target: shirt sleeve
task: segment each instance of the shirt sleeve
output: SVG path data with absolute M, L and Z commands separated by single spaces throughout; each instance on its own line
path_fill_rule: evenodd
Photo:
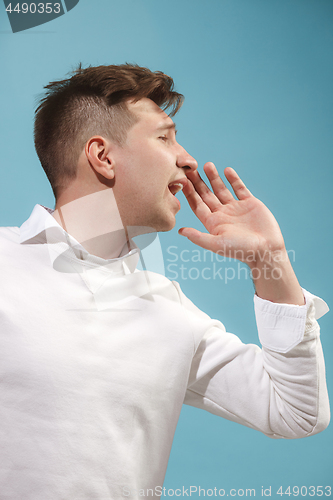
M 195 341 L 195 351 L 189 375 L 188 385 L 184 402 L 189 405 L 204 409 L 212 413 L 260 431 L 272 438 L 300 438 L 315 434 L 325 429 L 329 423 L 330 413 L 326 384 L 324 360 L 319 335 L 320 331 L 317 319 L 329 310 L 324 301 L 304 290 L 306 304 L 302 306 L 272 303 L 255 296 L 254 300 L 257 325 L 262 348 L 253 344 L 245 344 L 236 336 L 226 331 L 222 323 L 210 318 L 196 307 L 179 289 L 182 301 L 192 325 Z

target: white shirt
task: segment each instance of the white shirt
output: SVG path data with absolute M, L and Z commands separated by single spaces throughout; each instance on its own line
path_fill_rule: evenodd
M 1 228 L 0 233 L 1 262 L 0 335 L 0 464 L 0 488 L 2 500 L 119 500 L 123 498 L 139 498 L 139 490 L 162 486 L 177 421 L 184 402 L 258 430 L 273 438 L 298 438 L 317 433 L 328 425 L 329 413 L 324 364 L 316 319 L 328 310 L 322 300 L 305 291 L 306 306 L 275 304 L 255 297 L 254 302 L 260 340 L 264 347 L 243 344 L 235 335 L 228 333 L 220 322 L 210 318 L 190 302 L 175 283 L 158 274 L 134 271 L 138 255 L 137 249 L 118 259 L 106 261 L 90 255 L 61 228 L 47 210 L 37 204 L 29 219 L 20 228 Z

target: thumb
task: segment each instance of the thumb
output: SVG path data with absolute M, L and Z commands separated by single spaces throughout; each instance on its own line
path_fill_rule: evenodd
M 187 238 L 193 243 L 201 247 L 214 252 L 220 252 L 223 247 L 223 238 L 220 236 L 215 236 L 208 233 L 204 233 L 192 228 L 187 227 L 179 229 L 178 233 L 183 236 Z

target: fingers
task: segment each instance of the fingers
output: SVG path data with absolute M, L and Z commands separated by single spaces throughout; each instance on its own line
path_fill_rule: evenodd
M 227 204 L 234 200 L 234 197 L 221 178 L 215 166 L 212 162 L 207 162 L 204 166 L 204 170 L 211 185 L 213 193 L 208 187 L 199 174 L 197 170 L 188 172 L 187 176 L 191 181 L 197 193 L 208 207 L 213 212 L 219 209 L 221 204 Z M 224 170 L 225 175 L 231 186 L 236 196 L 239 200 L 247 198 L 252 195 L 238 175 L 232 168 L 229 167 Z
M 195 171 L 191 171 L 187 173 L 187 178 L 190 180 L 195 191 L 210 210 L 211 211 L 217 210 L 220 206 L 220 202 L 215 195 L 209 188 L 203 180 L 197 170 Z
M 222 204 L 226 204 L 234 199 L 232 194 L 226 186 L 222 180 L 215 166 L 212 162 L 207 162 L 204 166 L 204 170 L 216 196 Z
M 183 236 L 187 238 L 193 243 L 201 247 L 211 251 L 216 252 L 214 253 L 220 252 L 223 247 L 223 238 L 208 233 L 204 233 L 192 228 L 187 227 L 179 229 L 178 233 Z
M 199 195 L 191 181 L 189 180 L 185 186 L 183 190 L 183 194 L 184 194 L 192 210 L 202 223 L 204 224 L 207 217 L 211 215 L 211 211 L 201 196 Z
M 252 196 L 251 192 L 249 191 L 234 169 L 230 168 L 232 167 L 227 167 L 224 171 L 224 173 L 232 188 L 236 196 L 239 200 L 245 199 L 251 196 Z
M 215 166 L 212 162 L 207 162 L 204 166 L 204 170 L 211 185 L 213 192 L 208 187 L 199 174 L 197 170 L 188 172 L 187 177 L 189 181 L 183 190 L 189 204 L 194 213 L 201 221 L 205 226 L 205 221 L 209 215 L 213 212 L 219 211 L 225 205 L 235 200 L 233 194 L 226 186 L 219 174 Z M 236 196 L 239 200 L 246 199 L 252 195 L 238 175 L 232 168 L 229 167 L 224 170 L 225 175 L 231 186 Z

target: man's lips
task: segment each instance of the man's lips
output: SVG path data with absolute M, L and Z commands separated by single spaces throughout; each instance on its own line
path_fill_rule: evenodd
M 183 179 L 176 180 L 170 183 L 168 186 L 169 191 L 174 195 L 175 195 L 180 191 L 183 189 L 187 182 L 187 179 L 185 178 L 181 178 Z

